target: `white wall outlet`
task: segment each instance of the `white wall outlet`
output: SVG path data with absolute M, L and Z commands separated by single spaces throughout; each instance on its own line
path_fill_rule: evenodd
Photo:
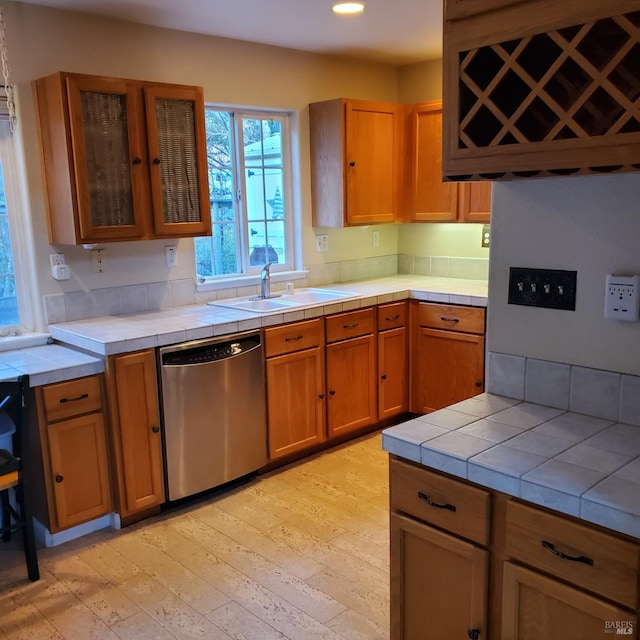
M 607 275 L 606 279 L 605 298 L 605 318 L 631 321 L 638 321 L 640 314 L 640 276 L 623 276 Z
M 173 267 L 177 266 L 177 246 L 173 245 L 169 246 L 165 246 L 165 251 L 166 267 Z
M 64 264 L 58 264 L 52 266 L 52 275 L 55 280 L 68 280 L 70 277 L 70 269 L 68 265 Z
M 316 243 L 316 248 L 317 252 L 326 252 L 328 249 L 328 236 L 325 234 L 315 235 Z
M 379 231 L 375 230 L 373 231 L 372 232 L 372 246 L 375 247 L 379 247 L 380 241 Z
M 65 258 L 64 254 L 60 253 L 55 253 L 57 254 L 50 254 L 50 264 L 53 269 L 54 266 L 66 264 L 65 263 Z
M 106 269 L 106 249 L 95 249 L 91 251 L 91 257 L 93 272 L 98 273 L 103 273 Z

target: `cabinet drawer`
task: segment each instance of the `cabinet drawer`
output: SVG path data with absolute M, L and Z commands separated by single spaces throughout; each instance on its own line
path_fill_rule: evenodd
M 589 527 L 510 500 L 507 505 L 507 519 L 506 550 L 509 557 L 552 574 L 557 577 L 611 599 L 634 610 L 638 602 L 638 578 L 640 546 Z
M 322 345 L 323 343 L 323 325 L 322 318 L 317 318 L 308 321 L 304 321 L 266 329 L 265 332 L 265 351 L 266 357 L 271 357 Z
M 326 317 L 326 331 L 327 343 L 329 343 L 373 333 L 375 330 L 375 315 L 373 307 L 349 312 L 342 313 Z
M 392 511 L 402 511 L 423 521 L 428 522 L 482 545 L 487 545 L 489 541 L 489 522 L 490 494 L 486 491 L 400 461 L 393 458 L 390 462 L 390 501 Z
M 470 307 L 422 303 L 418 307 L 418 322 L 420 326 L 429 327 L 439 329 L 448 329 L 463 332 L 482 334 L 485 332 L 485 309 L 477 307 Z
M 379 331 L 401 327 L 405 326 L 406 322 L 406 302 L 402 301 L 381 305 L 377 309 L 377 317 L 378 329 Z
M 45 386 L 42 390 L 47 423 L 70 417 L 84 414 L 100 410 L 102 406 L 101 384 L 98 376 L 93 376 Z

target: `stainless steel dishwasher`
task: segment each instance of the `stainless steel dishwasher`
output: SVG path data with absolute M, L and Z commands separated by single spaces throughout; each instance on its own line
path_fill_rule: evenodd
M 158 357 L 160 366 L 166 477 L 168 499 L 172 501 L 204 491 L 255 471 L 267 462 L 267 431 L 264 362 L 260 332 L 246 332 L 219 338 L 199 340 L 158 349 Z

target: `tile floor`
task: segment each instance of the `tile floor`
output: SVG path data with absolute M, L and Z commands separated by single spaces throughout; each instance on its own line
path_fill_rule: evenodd
M 182 639 L 233 640 L 387 640 L 389 636 L 388 498 L 387 455 L 381 448 L 380 434 L 374 434 L 256 479 L 239 488 L 118 531 L 105 530 L 55 548 L 39 550 L 41 580 L 32 584 L 26 579 L 23 558 L 14 542 L 0 544 L 0 640 L 118 640 Z

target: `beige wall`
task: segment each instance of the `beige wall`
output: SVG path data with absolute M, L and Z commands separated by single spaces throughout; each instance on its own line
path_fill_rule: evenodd
M 194 277 L 193 240 L 185 239 L 178 242 L 178 267 L 168 271 L 164 264 L 164 241 L 107 244 L 107 270 L 101 274 L 92 273 L 89 253 L 79 247 L 50 247 L 47 238 L 35 110 L 31 87 L 31 80 L 61 70 L 93 74 L 202 85 L 208 102 L 278 108 L 296 111 L 298 136 L 294 143 L 299 162 L 298 181 L 303 237 L 303 260 L 305 264 L 380 254 L 397 250 L 396 229 L 392 226 L 382 230 L 380 247 L 373 254 L 370 240 L 360 230 L 332 231 L 329 253 L 316 253 L 311 223 L 309 173 L 308 103 L 342 96 L 355 98 L 397 101 L 397 69 L 391 66 L 355 61 L 224 39 L 138 25 L 28 5 L 9 3 L 5 9 L 13 78 L 19 99 L 19 138 L 23 146 L 31 220 L 34 230 L 38 280 L 42 294 Z M 48 254 L 55 250 L 64 252 L 73 275 L 68 282 L 55 282 L 50 275 Z
M 614 176 L 590 176 L 515 181 L 495 184 L 489 290 L 488 349 L 493 351 L 640 375 L 640 323 L 604 319 L 604 291 L 606 274 L 631 275 L 640 274 L 640 217 L 637 210 L 640 197 L 640 174 Z M 509 267 L 528 267 L 577 270 L 577 296 L 575 312 L 507 305 Z
M 437 61 L 395 67 L 127 23 L 75 13 L 9 2 L 5 8 L 13 81 L 17 88 L 19 116 L 18 146 L 22 151 L 27 208 L 34 237 L 35 269 L 40 294 L 72 291 L 195 277 L 192 239 L 178 241 L 178 266 L 170 270 L 164 264 L 164 241 L 107 244 L 107 271 L 93 274 L 89 252 L 80 247 L 52 246 L 48 243 L 35 109 L 31 84 L 34 79 L 59 70 L 110 76 L 202 85 L 207 102 L 294 110 L 298 134 L 294 142 L 294 154 L 298 161 L 295 181 L 298 186 L 299 221 L 302 231 L 302 265 L 311 265 L 408 252 L 418 255 L 448 255 L 477 257 L 476 233 L 470 228 L 461 233 L 456 231 L 447 241 L 441 225 L 380 225 L 380 246 L 372 247 L 371 227 L 348 229 L 313 229 L 311 223 L 308 121 L 308 102 L 344 97 L 401 102 L 425 101 L 441 96 L 441 63 Z M 56 282 L 50 276 L 48 253 L 63 252 L 73 275 L 68 282 Z M 326 233 L 329 237 L 329 252 L 315 252 L 315 233 Z

